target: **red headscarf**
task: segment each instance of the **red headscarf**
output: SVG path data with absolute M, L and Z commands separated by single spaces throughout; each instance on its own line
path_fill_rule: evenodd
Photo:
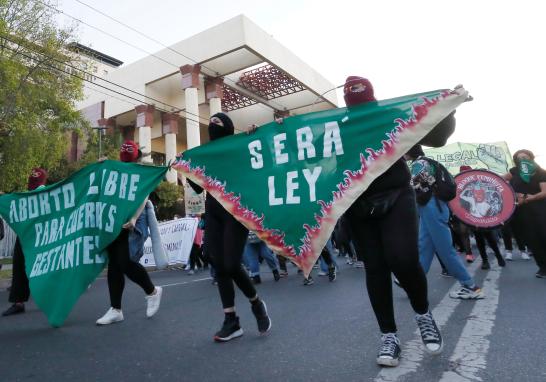
M 349 76 L 346 80 L 344 87 L 344 98 L 347 106 L 352 106 L 372 101 L 376 101 L 374 94 L 374 90 L 372 85 L 368 79 L 362 77 L 356 76 Z
M 122 145 L 120 151 L 120 160 L 124 162 L 135 162 L 138 158 L 139 154 L 139 150 L 138 146 L 134 141 L 130 140 L 126 140 Z
M 28 190 L 31 191 L 39 187 L 40 186 L 45 185 L 47 178 L 48 175 L 46 170 L 41 168 L 34 168 L 31 174 L 28 179 Z

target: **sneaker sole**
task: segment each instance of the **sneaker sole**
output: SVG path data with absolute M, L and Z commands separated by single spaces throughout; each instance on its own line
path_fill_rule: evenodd
M 443 351 L 444 345 L 443 340 L 441 344 L 440 343 L 440 348 L 437 350 L 433 351 L 427 348 L 427 347 L 424 343 L 423 346 L 425 351 L 429 354 L 434 355 L 438 355 L 442 353 Z
M 121 318 L 121 319 L 105 323 L 102 323 L 96 322 L 97 327 L 98 326 L 104 326 L 116 323 L 123 322 L 124 320 L 124 318 Z
M 226 337 L 222 337 L 214 336 L 214 341 L 217 342 L 227 342 L 231 340 L 242 336 L 244 333 L 242 328 L 240 328 L 240 329 L 231 334 L 230 336 Z
M 458 296 L 450 295 L 450 298 L 456 299 L 467 300 L 475 300 L 484 299 L 484 297 L 483 295 L 473 296 Z
M 399 359 L 395 359 L 385 358 L 378 357 L 376 360 L 377 364 L 381 366 L 394 367 L 398 366 L 399 364 Z

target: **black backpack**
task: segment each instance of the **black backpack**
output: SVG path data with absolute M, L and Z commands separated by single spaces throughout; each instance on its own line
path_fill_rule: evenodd
M 456 195 L 456 184 L 454 178 L 444 166 L 440 163 L 432 159 L 428 158 L 423 158 L 426 160 L 434 167 L 435 171 L 435 177 L 436 181 L 433 188 L 433 192 L 436 197 L 444 202 L 448 202 L 454 199 Z

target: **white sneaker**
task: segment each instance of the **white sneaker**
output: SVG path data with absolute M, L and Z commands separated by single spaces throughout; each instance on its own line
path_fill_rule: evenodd
M 162 295 L 162 288 L 160 287 L 156 287 L 155 290 L 155 294 L 146 296 L 145 298 L 147 301 L 147 305 L 146 316 L 149 318 L 156 314 L 160 306 L 161 299 Z
M 521 254 L 522 259 L 525 260 L 530 260 L 530 256 L 529 255 L 526 251 L 522 251 Z
M 328 274 L 327 272 L 321 271 L 319 273 L 318 271 L 318 276 L 327 276 Z
M 124 320 L 123 314 L 121 310 L 115 309 L 111 307 L 103 316 L 96 321 L 97 326 L 98 325 L 108 325 L 113 323 L 120 322 Z
M 507 251 L 506 253 L 505 251 L 505 260 L 510 261 L 514 260 L 513 259 L 513 257 L 512 252 Z
M 357 261 L 354 263 L 354 267 L 357 268 L 364 268 L 364 264 L 363 261 Z

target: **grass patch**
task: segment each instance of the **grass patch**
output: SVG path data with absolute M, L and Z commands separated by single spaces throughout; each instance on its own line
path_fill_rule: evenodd
M 0 258 L 0 264 L 12 264 L 12 258 L 10 257 L 8 258 Z
M 8 279 L 12 278 L 12 271 L 11 269 L 9 270 L 0 270 L 0 279 Z

